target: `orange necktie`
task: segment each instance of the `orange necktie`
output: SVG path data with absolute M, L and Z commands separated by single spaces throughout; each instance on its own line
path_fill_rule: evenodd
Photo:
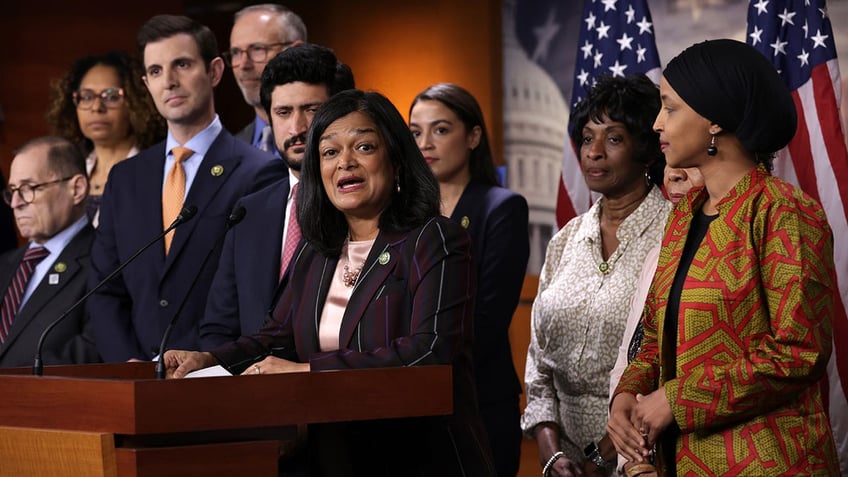
M 163 188 L 162 205 L 163 231 L 176 219 L 182 208 L 185 194 L 185 186 L 186 180 L 183 162 L 191 156 L 195 152 L 190 149 L 180 146 L 173 148 L 172 153 L 175 160 L 168 174 Z M 165 254 L 167 255 L 174 235 L 174 231 L 170 231 L 164 238 Z

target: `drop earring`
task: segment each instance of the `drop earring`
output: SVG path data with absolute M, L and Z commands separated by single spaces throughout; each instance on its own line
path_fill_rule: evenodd
M 400 182 L 399 181 L 399 177 L 397 177 L 395 178 L 396 188 L 396 192 L 399 193 L 401 192 Z
M 716 156 L 718 151 L 716 145 L 715 146 L 716 137 L 713 133 L 711 136 L 710 146 L 707 149 L 707 154 L 710 156 Z

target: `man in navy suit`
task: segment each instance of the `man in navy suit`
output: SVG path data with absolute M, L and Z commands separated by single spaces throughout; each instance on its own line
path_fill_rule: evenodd
M 256 333 L 261 327 L 267 315 L 282 273 L 282 257 L 285 239 L 291 231 L 290 224 L 294 217 L 292 207 L 292 189 L 298 182 L 305 149 L 306 133 L 316 110 L 336 92 L 354 88 L 353 75 L 347 66 L 339 62 L 331 50 L 314 44 L 300 44 L 282 52 L 269 63 L 263 73 L 261 92 L 262 102 L 271 121 L 278 148 L 288 167 L 288 176 L 269 186 L 245 197 L 239 202 L 247 211 L 244 221 L 237 227 L 228 232 L 218 269 L 209 294 L 205 316 L 199 327 L 203 349 L 212 349 L 241 336 Z
M 57 137 L 42 137 L 30 141 L 18 150 L 11 166 L 9 184 L 3 191 L 4 201 L 11 206 L 21 235 L 28 243 L 24 246 L 0 256 L 0 293 L 3 299 L 0 320 L 0 367 L 32 365 L 36 346 L 43 331 L 85 294 L 87 273 L 90 267 L 89 253 L 94 233 L 85 213 L 85 204 L 89 188 L 84 159 L 79 149 L 67 140 Z M 45 339 L 42 357 L 45 364 L 73 364 L 99 361 L 89 320 L 84 307 L 78 307 L 65 317 Z
M 273 158 L 236 139 L 224 130 L 214 108 L 213 89 L 219 82 L 224 70 L 214 35 L 208 28 L 182 16 L 158 15 L 147 21 L 136 37 L 145 68 L 144 80 L 160 113 L 168 123 L 167 140 L 113 167 L 103 195 L 99 224 L 92 250 L 93 271 L 88 284 L 93 287 L 173 221 L 174 200 L 182 199 L 182 205 L 198 207 L 197 215 L 176 229 L 166 241 L 149 248 L 111 281 L 91 296 L 88 303 L 98 348 L 105 362 L 154 359 L 164 331 L 181 307 L 170 341 L 174 347 L 199 348 L 198 322 L 201 318 L 220 252 L 219 238 L 224 232 L 228 216 L 237 200 L 265 179 L 257 172 Z
M 234 77 L 242 93 L 246 103 L 254 109 L 256 118 L 235 136 L 262 150 L 278 154 L 271 132 L 269 118 L 260 98 L 260 86 L 262 73 L 268 62 L 276 55 L 287 48 L 307 41 L 307 29 L 301 18 L 289 9 L 279 4 L 268 3 L 248 6 L 235 13 L 233 25 L 230 36 L 230 49 L 225 52 L 223 56 L 228 66 L 232 68 Z

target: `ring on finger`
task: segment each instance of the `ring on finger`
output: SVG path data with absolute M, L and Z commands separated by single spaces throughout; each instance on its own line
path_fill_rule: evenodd
M 254 367 L 256 369 L 256 373 L 259 374 L 261 374 L 261 369 L 259 365 L 257 364 L 255 364 Z

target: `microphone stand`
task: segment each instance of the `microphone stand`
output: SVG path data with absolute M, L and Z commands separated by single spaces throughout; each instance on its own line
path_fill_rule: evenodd
M 166 378 L 166 367 L 164 361 L 164 355 L 166 346 L 176 322 L 188 300 L 210 258 L 215 250 L 225 237 L 228 231 L 234 226 L 243 220 L 246 214 L 246 209 L 242 206 L 237 206 L 229 216 L 224 231 L 217 239 L 213 246 L 204 258 L 198 271 L 189 287 L 187 292 L 169 323 L 164 333 L 159 347 L 158 358 L 155 368 L 155 375 L 156 379 L 161 380 Z
M 45 340 L 50 331 L 65 319 L 69 314 L 75 310 L 82 304 L 96 291 L 111 280 L 142 253 L 151 246 L 160 240 L 168 233 L 180 225 L 191 219 L 197 213 L 197 206 L 191 205 L 182 209 L 177 218 L 160 234 L 137 251 L 108 275 L 76 302 L 54 321 L 47 326 L 40 336 L 36 349 L 32 371 L 32 375 L 37 376 L 43 376 L 43 371 L 42 352 Z

